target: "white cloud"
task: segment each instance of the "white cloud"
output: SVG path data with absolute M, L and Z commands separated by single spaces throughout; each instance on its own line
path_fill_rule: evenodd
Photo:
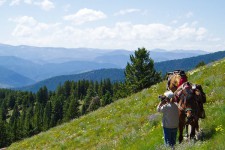
M 6 1 L 7 0 L 0 0 L 0 6 L 2 6 Z
M 12 0 L 9 5 L 12 6 L 19 5 L 23 2 L 26 4 L 32 4 L 34 2 L 31 0 Z
M 12 6 L 19 5 L 22 3 L 24 3 L 30 5 L 35 5 L 46 11 L 50 10 L 54 8 L 55 8 L 55 7 L 54 3 L 50 0 L 41 0 L 43 1 L 35 0 L 12 0 L 10 4 L 8 5 Z
M 32 4 L 33 1 L 31 0 L 24 0 L 24 3 L 28 4 Z
M 121 15 L 125 15 L 130 13 L 139 12 L 141 11 L 138 9 L 126 9 L 124 10 L 120 10 L 120 11 L 115 13 L 114 15 L 116 16 Z
M 174 20 L 170 23 L 175 24 L 179 23 L 178 22 L 178 20 Z
M 16 37 L 27 38 L 25 37 L 32 38 L 37 37 L 41 38 L 42 36 L 46 36 L 43 34 L 49 34 L 48 32 L 53 30 L 56 31 L 56 29 L 52 27 L 57 26 L 58 26 L 57 22 L 56 24 L 50 24 L 39 22 L 32 17 L 28 16 L 23 16 L 14 19 L 10 18 L 9 20 L 14 22 L 16 23 L 16 27 L 14 29 L 12 33 L 12 36 Z
M 64 16 L 64 20 L 72 21 L 74 24 L 79 25 L 83 24 L 83 23 L 95 21 L 102 19 L 105 19 L 107 17 L 103 12 L 90 9 L 85 8 L 80 10 L 76 13 L 71 15 Z
M 63 6 L 63 10 L 66 12 L 70 10 L 69 9 L 71 8 L 71 5 L 69 4 L 67 4 Z
M 51 9 L 55 8 L 55 6 L 53 2 L 49 0 L 44 0 L 41 2 L 35 2 L 34 4 L 41 7 L 42 9 L 47 11 Z
M 37 22 L 33 17 L 27 16 L 23 16 L 21 17 L 13 18 L 9 18 L 9 21 L 12 21 L 16 23 L 21 25 L 22 24 L 28 25 L 31 26 L 35 26 L 33 25 L 37 24 Z
M 72 47 L 86 47 L 105 48 L 109 49 L 116 48 L 124 48 L 132 50 L 141 47 L 145 47 L 148 49 L 158 48 L 173 49 L 202 49 L 204 44 L 204 48 L 211 49 L 214 47 L 218 48 L 218 45 L 221 39 L 209 35 L 208 31 L 205 27 L 194 26 L 190 23 L 186 23 L 182 25 L 175 27 L 174 26 L 157 23 L 151 24 L 134 24 L 127 22 L 117 22 L 114 26 L 110 27 L 106 26 L 102 26 L 90 28 L 85 28 L 78 26 L 71 26 L 63 24 L 57 23 L 46 23 L 38 21 L 32 17 L 24 16 L 9 20 L 17 23 L 12 33 L 12 39 L 18 43 L 22 44 L 42 46 L 49 46 Z
M 193 26 L 194 26 L 198 25 L 198 21 L 195 21 L 190 24 Z
M 193 12 L 188 12 L 186 15 L 187 18 L 190 18 L 194 15 Z
M 10 6 L 19 5 L 21 1 L 21 0 L 11 0 L 13 1 L 9 4 Z

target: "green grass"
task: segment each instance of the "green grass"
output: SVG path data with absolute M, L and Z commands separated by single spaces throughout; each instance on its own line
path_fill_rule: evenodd
M 166 149 L 163 145 L 163 139 L 161 123 L 161 116 L 156 111 L 156 106 L 158 102 L 157 96 L 165 91 L 166 82 L 162 82 L 127 98 L 118 100 L 112 104 L 98 110 L 80 118 L 51 129 L 49 131 L 41 133 L 37 135 L 19 142 L 12 144 L 8 149 L 64 149 L 93 149 L 102 150 L 119 149 L 117 150 L 132 149 L 148 150 L 155 149 Z M 216 150 L 225 149 L 225 144 L 223 143 L 225 140 L 225 93 L 225 59 L 212 65 L 205 66 L 191 72 L 189 72 L 189 80 L 193 83 L 201 84 L 207 95 L 207 102 L 204 107 L 205 107 L 207 117 L 203 120 L 201 120 L 200 125 L 203 131 L 204 136 L 202 141 L 192 142 L 185 142 L 176 145 L 176 149 L 198 149 L 202 150 L 209 149 Z

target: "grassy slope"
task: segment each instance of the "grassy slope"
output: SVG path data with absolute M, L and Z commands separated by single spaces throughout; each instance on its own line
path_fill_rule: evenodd
M 80 118 L 52 129 L 47 132 L 44 132 L 31 138 L 12 144 L 8 149 L 122 149 L 120 150 L 129 149 L 139 149 L 143 150 L 152 149 L 164 149 L 162 135 L 161 116 L 156 113 L 157 97 L 164 92 L 166 82 L 161 83 L 144 90 L 125 99 L 121 99 L 106 107 L 98 110 Z M 215 64 L 190 72 L 189 73 L 189 80 L 193 83 L 201 84 L 207 94 L 207 103 L 205 106 L 207 118 L 201 121 L 200 124 L 203 129 L 204 136 L 203 141 L 199 141 L 194 144 L 185 142 L 183 144 L 177 145 L 177 149 L 225 149 L 224 140 L 225 142 L 225 133 L 223 129 L 225 128 L 225 59 Z

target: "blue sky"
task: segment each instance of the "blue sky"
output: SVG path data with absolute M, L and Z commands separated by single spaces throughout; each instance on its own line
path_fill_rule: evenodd
M 82 47 L 109 49 L 121 49 L 134 50 L 140 47 L 144 47 L 148 49 L 153 49 L 158 48 L 170 50 L 178 49 L 214 51 L 225 50 L 225 0 L 219 0 L 153 0 L 115 0 L 111 1 L 103 0 L 31 0 L 0 0 L 0 20 L 1 24 L 0 37 L 0 43 L 4 44 L 61 47 L 73 48 Z

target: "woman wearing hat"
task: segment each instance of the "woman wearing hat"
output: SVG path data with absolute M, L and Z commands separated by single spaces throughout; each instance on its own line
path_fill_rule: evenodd
M 163 114 L 162 121 L 163 130 L 164 136 L 164 140 L 166 145 L 169 146 L 173 147 L 176 143 L 176 139 L 177 131 L 179 123 L 179 114 L 177 105 L 174 103 L 173 99 L 174 95 L 172 91 L 166 91 L 163 96 L 159 96 L 160 100 L 161 100 L 157 107 L 157 111 L 162 113 Z

